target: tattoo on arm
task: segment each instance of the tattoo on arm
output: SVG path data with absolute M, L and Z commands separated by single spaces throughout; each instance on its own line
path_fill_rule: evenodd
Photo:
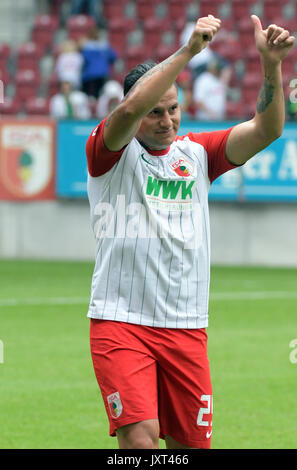
M 275 86 L 270 83 L 269 78 L 270 77 L 264 77 L 261 89 L 258 97 L 256 109 L 259 114 L 265 111 L 271 102 L 272 102 L 274 94 Z

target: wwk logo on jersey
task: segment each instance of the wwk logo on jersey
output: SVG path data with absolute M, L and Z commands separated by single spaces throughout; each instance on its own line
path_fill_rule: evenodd
M 111 416 L 114 418 L 118 418 L 121 415 L 123 408 L 119 393 L 120 392 L 116 392 L 106 397 L 107 398 L 108 404 Z
M 148 175 L 146 187 L 146 197 L 150 206 L 160 209 L 184 211 L 185 210 L 192 210 L 193 189 L 195 184 L 195 180 L 188 181 L 180 180 L 160 180 Z
M 174 172 L 179 176 L 186 177 L 188 177 L 192 175 L 194 169 L 191 163 L 181 157 L 173 162 L 169 164 L 169 165 Z

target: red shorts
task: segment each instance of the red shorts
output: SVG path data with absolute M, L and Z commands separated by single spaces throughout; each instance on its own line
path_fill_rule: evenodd
M 122 426 L 149 419 L 159 419 L 161 439 L 168 435 L 183 445 L 199 448 L 210 448 L 212 428 L 212 391 L 207 353 L 207 334 L 205 329 L 174 329 L 151 327 L 107 320 L 91 319 L 90 332 L 91 353 L 96 376 L 104 401 L 110 424 L 110 436 L 116 436 L 115 430 Z

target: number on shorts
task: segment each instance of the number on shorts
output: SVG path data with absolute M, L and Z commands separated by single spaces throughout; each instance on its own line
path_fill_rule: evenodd
M 207 403 L 207 407 L 203 408 L 201 407 L 199 410 L 198 416 L 197 419 L 197 425 L 200 426 L 209 426 L 209 422 L 205 420 L 204 422 L 203 418 L 203 415 L 206 414 L 213 413 L 213 399 L 212 395 L 202 395 L 200 399 L 202 401 L 208 402 Z M 211 427 L 212 423 L 210 423 L 210 425 Z

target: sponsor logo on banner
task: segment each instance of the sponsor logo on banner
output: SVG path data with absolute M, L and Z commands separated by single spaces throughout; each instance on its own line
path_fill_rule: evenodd
M 1 181 L 0 182 L 0 194 L 3 193 L 7 198 L 16 199 L 38 199 L 39 196 L 50 197 L 54 197 L 53 184 L 53 128 L 51 124 L 47 124 L 3 123 L 1 127 L 1 143 L 0 166 Z
M 119 393 L 120 392 L 116 392 L 106 397 L 107 398 L 108 404 L 111 416 L 114 418 L 118 418 L 121 415 L 123 408 Z

